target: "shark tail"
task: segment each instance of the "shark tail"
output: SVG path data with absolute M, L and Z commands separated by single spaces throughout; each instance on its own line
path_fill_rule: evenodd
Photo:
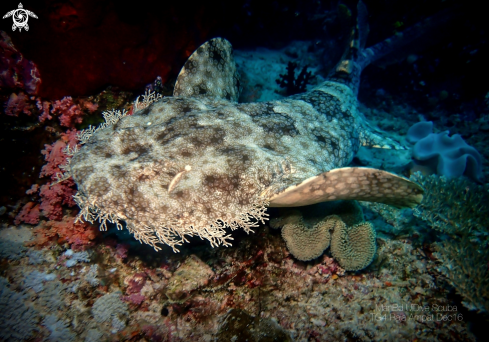
M 360 0 L 357 5 L 357 17 L 355 26 L 352 29 L 350 34 L 349 43 L 343 54 L 339 62 L 329 74 L 327 79 L 341 83 L 346 84 L 357 93 L 359 85 L 360 75 L 364 68 L 370 64 L 392 54 L 402 48 L 412 43 L 428 32 L 443 25 L 450 20 L 459 14 L 457 6 L 447 9 L 436 14 L 403 31 L 392 36 L 370 47 L 365 48 L 369 30 L 368 21 L 368 12 L 364 3 Z
M 420 22 L 368 48 L 366 48 L 360 51 L 357 62 L 359 66 L 362 70 L 370 64 L 391 54 L 396 51 L 412 43 L 433 30 L 442 26 L 450 20 L 459 15 L 459 6 L 455 6 L 444 10 L 432 16 L 427 18 Z

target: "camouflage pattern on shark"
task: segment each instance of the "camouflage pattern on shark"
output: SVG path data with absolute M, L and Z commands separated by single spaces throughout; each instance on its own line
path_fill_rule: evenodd
M 200 46 L 186 62 L 178 77 L 173 96 L 139 102 L 133 115 L 111 112 L 105 114 L 107 122 L 102 127 L 84 132 L 81 138 L 83 146 L 73 152 L 67 171 L 78 185 L 78 194 L 74 197 L 81 208 L 80 217 L 90 221 L 99 220 L 104 230 L 107 221 L 115 223 L 121 229 L 120 221 L 124 221 L 129 231 L 140 241 L 159 249 L 158 244 L 168 244 L 174 251 L 192 235 L 209 240 L 212 246 L 229 245 L 232 237 L 224 228 L 242 228 L 249 232 L 267 219 L 266 207 L 294 207 L 335 200 L 359 200 L 379 202 L 402 207 L 412 207 L 421 202 L 423 190 L 419 185 L 397 175 L 381 170 L 348 166 L 361 145 L 385 148 L 401 148 L 395 142 L 383 137 L 381 132 L 372 128 L 358 109 L 357 94 L 360 74 L 363 68 L 386 50 L 386 41 L 368 49 L 363 49 L 365 37 L 357 26 L 352 30 L 351 43 L 340 62 L 325 82 L 308 92 L 277 101 L 237 104 L 240 87 L 238 73 L 234 62 L 231 44 L 223 38 L 215 38 Z

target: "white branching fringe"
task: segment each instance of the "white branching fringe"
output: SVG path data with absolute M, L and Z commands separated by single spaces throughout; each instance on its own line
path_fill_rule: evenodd
M 62 152 L 68 156 L 66 163 L 58 166 L 62 171 L 55 174 L 56 181 L 51 184 L 50 187 L 70 178 L 71 174 L 69 170 L 71 159 L 78 151 L 79 149 L 78 145 L 76 145 L 72 148 L 71 149 L 69 145 L 66 145 Z
M 86 129 L 79 132 L 76 137 L 79 141 L 80 146 L 87 143 L 93 134 L 100 130 L 113 125 L 117 123 L 120 119 L 126 116 L 128 112 L 125 110 L 112 110 L 108 111 L 104 111 L 102 114 L 104 118 L 105 122 L 98 126 L 99 127 L 90 126 Z M 78 144 L 71 148 L 68 144 L 63 151 L 68 157 L 66 163 L 58 166 L 63 172 L 59 172 L 55 175 L 56 181 L 49 186 L 52 186 L 68 179 L 72 176 L 69 170 L 71 159 L 79 150 L 79 146 Z
M 134 112 L 145 108 L 162 98 L 162 94 L 156 94 L 155 91 L 150 91 L 146 90 L 144 95 L 141 96 L 143 97 L 142 101 L 139 101 L 140 96 L 137 97 L 134 103 Z
M 100 224 L 100 230 L 107 231 L 107 222 L 115 224 L 120 231 L 123 227 L 121 222 L 126 221 L 126 227 L 135 238 L 142 243 L 150 245 L 157 251 L 162 249 L 156 244 L 165 244 L 171 247 L 174 253 L 180 252 L 177 247 L 189 242 L 185 236 L 199 236 L 201 239 L 209 241 L 212 247 L 231 246 L 232 237 L 226 232 L 225 228 L 231 228 L 231 230 L 242 228 L 248 233 L 253 232 L 252 228 L 258 227 L 260 222 L 264 223 L 268 218 L 266 211 L 267 202 L 259 200 L 249 212 L 242 215 L 235 221 L 231 222 L 226 222 L 219 220 L 212 225 L 201 227 L 188 226 L 184 227 L 176 223 L 169 222 L 165 225 L 157 225 L 157 227 L 150 227 L 143 225 L 138 225 L 115 213 L 106 211 L 89 202 L 88 198 L 79 192 L 74 196 L 74 200 L 81 209 L 75 221 L 75 222 L 84 221 L 93 223 L 97 220 Z
M 74 200 L 81 210 L 76 218 L 75 223 L 79 221 L 85 221 L 93 224 L 97 220 L 100 224 L 100 231 L 107 231 L 107 222 L 115 224 L 118 230 L 122 230 L 123 228 L 122 224 L 119 221 L 123 219 L 119 215 L 112 213 L 104 212 L 94 205 L 89 204 L 86 198 L 78 193 L 73 196 Z
M 114 110 L 104 111 L 102 114 L 104 118 L 105 122 L 97 127 L 91 125 L 86 129 L 81 131 L 77 134 L 77 138 L 82 145 L 88 142 L 91 137 L 98 131 L 113 125 L 120 121 L 123 117 L 127 116 L 128 112 L 124 109 L 125 110 Z

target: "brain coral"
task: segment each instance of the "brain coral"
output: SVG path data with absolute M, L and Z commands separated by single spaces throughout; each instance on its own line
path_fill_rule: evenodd
M 373 260 L 376 250 L 376 235 L 372 225 L 366 222 L 363 222 L 348 228 L 345 224 L 336 226 L 331 237 L 331 251 L 333 256 L 344 269 L 350 271 L 355 271 L 360 270 L 368 266 Z
M 312 260 L 318 257 L 329 247 L 330 241 L 330 230 L 334 229 L 340 225 L 344 225 L 339 217 L 332 215 L 314 224 L 304 221 L 300 216 L 293 216 L 299 218 L 294 222 L 290 220 L 282 229 L 282 236 L 286 242 L 287 247 L 291 254 L 298 259 L 304 261 Z

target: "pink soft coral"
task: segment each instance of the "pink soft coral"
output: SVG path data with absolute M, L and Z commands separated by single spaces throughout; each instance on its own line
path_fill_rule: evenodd
M 60 220 L 63 216 L 63 209 L 62 205 L 66 205 L 72 208 L 76 204 L 73 199 L 73 197 L 76 193 L 76 189 L 74 187 L 75 183 L 72 179 L 68 179 L 60 183 L 51 186 L 48 184 L 42 186 L 40 191 L 40 195 L 42 200 L 40 207 L 43 215 L 51 220 Z
M 0 30 L 0 51 L 3 51 L 0 55 L 0 87 L 4 89 L 8 88 L 13 89 L 23 89 L 29 94 L 35 94 L 38 92 L 41 82 L 39 71 L 34 63 L 26 59 L 14 45 L 6 32 Z
M 65 133 L 62 133 L 60 139 L 50 145 L 45 145 L 45 149 L 40 152 L 45 156 L 46 163 L 41 170 L 40 177 L 50 177 L 49 182 L 41 186 L 39 193 L 41 200 L 40 205 L 33 205 L 33 202 L 27 203 L 16 217 L 14 223 L 17 224 L 24 222 L 36 225 L 39 221 L 40 210 L 44 216 L 51 220 L 61 220 L 63 216 L 63 204 L 71 207 L 76 206 L 72 196 L 76 194 L 76 187 L 73 179 L 67 179 L 62 182 L 54 184 L 57 180 L 57 175 L 62 174 L 63 170 L 58 166 L 66 164 L 68 156 L 64 151 L 65 147 L 68 145 L 73 148 L 77 143 L 76 130 L 69 130 Z M 26 192 L 29 196 L 38 192 L 39 187 L 36 183 L 31 189 Z
M 58 100 L 53 103 L 53 107 L 51 111 L 52 114 L 57 114 L 61 116 L 59 116 L 60 124 L 65 127 L 74 128 L 76 124 L 80 124 L 82 121 L 83 112 L 79 106 L 73 102 L 73 100 L 70 96 L 66 96 L 62 100 Z
M 40 98 L 38 98 L 36 102 L 37 109 L 38 108 L 41 112 L 41 113 L 38 118 L 41 123 L 45 121 L 45 120 L 49 120 L 53 118 L 52 117 L 50 114 L 50 105 L 51 103 L 47 101 L 42 102 Z
M 50 145 L 45 145 L 45 149 L 40 152 L 44 155 L 47 162 L 41 169 L 40 177 L 51 177 L 52 180 L 56 180 L 56 174 L 63 171 L 58 167 L 66 163 L 68 156 L 63 152 L 66 146 L 68 145 L 72 148 L 77 144 L 77 140 L 76 136 L 78 132 L 74 129 L 73 129 L 61 134 L 61 138 L 52 144 Z
M 62 205 L 67 205 L 71 207 L 75 205 L 73 196 L 76 192 L 75 183 L 71 178 L 64 181 L 53 185 L 47 184 L 42 186 L 40 191 L 41 201 L 41 208 L 43 215 L 52 220 L 60 220 L 63 215 L 63 210 Z M 77 130 L 69 130 L 65 133 L 62 133 L 60 139 L 51 145 L 45 145 L 45 149 L 41 151 L 47 162 L 41 169 L 40 177 L 49 177 L 53 182 L 57 180 L 56 175 L 62 173 L 60 165 L 66 164 L 68 156 L 63 152 L 67 144 L 73 148 L 77 142 L 76 136 Z

